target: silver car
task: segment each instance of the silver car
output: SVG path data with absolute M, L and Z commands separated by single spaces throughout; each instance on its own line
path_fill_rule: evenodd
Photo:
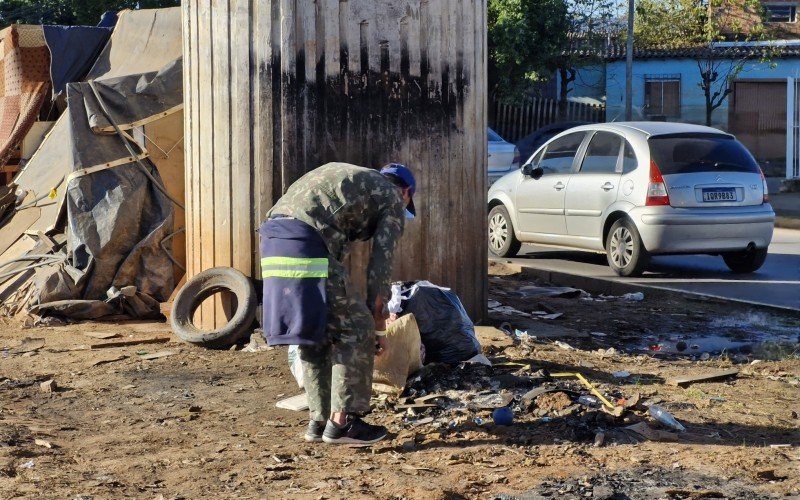
M 490 127 L 487 131 L 488 145 L 488 164 L 489 186 L 508 172 L 518 169 L 521 159 L 518 148 L 513 144 L 507 142 L 493 130 Z
M 506 175 L 491 186 L 488 195 L 489 249 L 497 256 L 512 256 L 518 252 L 522 242 L 551 245 L 602 252 L 615 273 L 622 276 L 640 275 L 647 266 L 649 256 L 659 254 L 720 254 L 731 271 L 743 273 L 756 271 L 764 263 L 772 237 L 775 215 L 768 201 L 767 185 L 759 166 L 745 147 L 732 136 L 716 129 L 696 125 L 659 122 L 622 122 L 580 126 L 561 133 L 539 148 L 520 169 Z

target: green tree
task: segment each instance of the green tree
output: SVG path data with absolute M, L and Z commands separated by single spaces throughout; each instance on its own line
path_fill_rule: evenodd
M 706 124 L 711 125 L 713 112 L 723 104 L 732 90 L 732 84 L 744 68 L 746 61 L 756 59 L 767 62 L 778 54 L 779 49 L 768 46 L 762 50 L 736 49 L 723 50 L 713 47 L 715 43 L 724 41 L 745 42 L 759 42 L 767 40 L 770 34 L 765 25 L 765 12 L 759 0 L 637 0 L 634 30 L 634 41 L 636 48 L 663 49 L 693 48 L 700 77 L 699 86 L 705 98 L 706 112 Z
M 91 25 L 96 25 L 105 11 L 118 11 L 124 9 L 169 7 L 180 5 L 180 0 L 0 0 L 0 29 L 14 23 L 29 24 Z
M 493 96 L 504 101 L 518 101 L 529 93 L 534 84 L 549 79 L 556 68 L 556 59 L 561 52 L 569 30 L 569 22 L 567 16 L 567 7 L 564 0 L 488 0 L 488 71 L 489 87 Z

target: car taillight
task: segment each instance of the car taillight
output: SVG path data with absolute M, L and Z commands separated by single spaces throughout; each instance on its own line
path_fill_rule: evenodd
M 520 164 L 521 160 L 521 156 L 519 151 L 518 148 L 515 147 L 513 160 L 512 163 L 512 164 L 516 165 Z
M 762 181 L 763 193 L 762 204 L 765 203 L 769 203 L 768 188 L 767 183 L 763 170 L 759 169 Z
M 650 178 L 646 201 L 646 206 L 661 206 L 670 205 L 669 197 L 663 177 L 657 165 L 654 160 L 651 160 L 650 165 Z

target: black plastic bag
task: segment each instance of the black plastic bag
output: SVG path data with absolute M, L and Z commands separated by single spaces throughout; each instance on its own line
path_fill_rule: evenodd
M 456 294 L 452 291 L 428 286 L 420 286 L 415 288 L 411 296 L 402 302 L 403 314 L 413 313 L 418 324 L 425 351 L 425 363 L 439 362 L 455 364 L 470 359 L 481 352 L 481 347 L 475 335 L 474 325 Z

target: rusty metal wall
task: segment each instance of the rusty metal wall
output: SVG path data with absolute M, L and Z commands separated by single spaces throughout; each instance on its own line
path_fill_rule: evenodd
M 487 295 L 486 194 L 486 0 L 194 0 L 183 2 L 184 38 L 188 276 L 215 265 L 231 265 L 251 275 L 258 260 L 255 230 L 267 211 L 291 183 L 307 171 L 332 160 L 377 167 L 391 160 L 407 163 L 416 173 L 419 186 L 415 200 L 420 217 L 408 224 L 396 261 L 395 279 L 427 279 L 456 290 L 474 319 L 483 319 Z M 204 325 L 218 324 L 228 305 L 218 300 L 216 306 L 205 305 L 200 313 Z M 364 247 L 355 250 L 351 264 L 356 279 L 364 271 Z

